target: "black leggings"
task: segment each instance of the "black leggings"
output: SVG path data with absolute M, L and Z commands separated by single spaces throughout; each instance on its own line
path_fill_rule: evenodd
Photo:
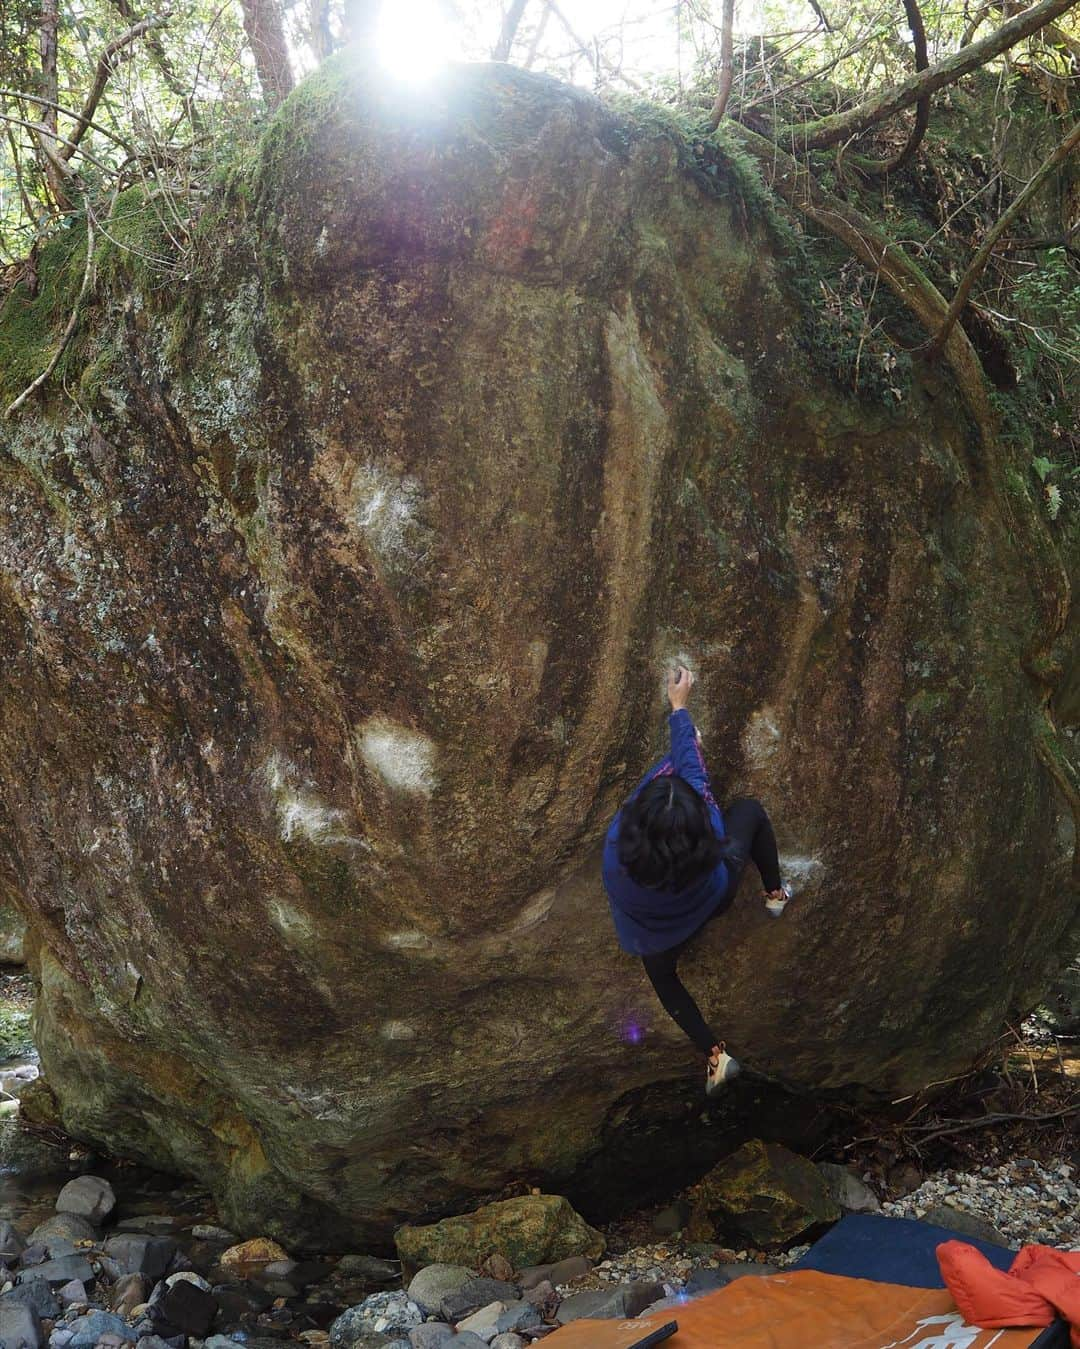
M 777 847 L 772 825 L 760 802 L 750 798 L 738 798 L 723 811 L 728 841 L 725 856 L 730 876 L 726 899 L 710 919 L 725 911 L 733 900 L 747 862 L 752 859 L 768 892 L 778 890 L 781 884 Z M 677 960 L 696 933 L 676 946 L 660 953 L 643 957 L 644 968 L 664 1008 L 700 1051 L 708 1055 L 719 1039 L 704 1020 L 698 1007 L 677 975 Z

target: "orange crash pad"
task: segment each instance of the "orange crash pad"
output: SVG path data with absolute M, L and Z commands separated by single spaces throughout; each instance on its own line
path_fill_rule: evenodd
M 824 1349 L 962 1349 L 1029 1349 L 1043 1332 L 1038 1327 L 1021 1330 L 983 1330 L 967 1324 L 947 1291 L 920 1289 L 810 1271 L 796 1271 L 764 1277 L 744 1278 L 692 1301 L 626 1321 L 577 1320 L 544 1338 L 543 1344 L 558 1349 L 628 1349 L 651 1343 L 647 1337 L 675 1319 L 679 1328 L 674 1335 L 650 1341 L 674 1349 Z

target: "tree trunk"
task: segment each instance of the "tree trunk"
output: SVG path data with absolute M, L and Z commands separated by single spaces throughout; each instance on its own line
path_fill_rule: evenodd
M 277 107 L 295 86 L 283 30 L 281 11 L 277 0 L 241 0 L 244 27 L 255 62 L 265 102 L 272 109 Z
M 905 145 L 896 156 L 884 162 L 858 165 L 862 170 L 877 176 L 888 174 L 903 168 L 915 155 L 929 125 L 931 102 L 931 94 L 926 94 L 917 102 L 915 123 Z M 929 65 L 927 40 L 925 29 L 917 0 L 903 0 L 906 15 L 912 34 L 916 71 L 926 70 Z
M 505 16 L 500 35 L 492 53 L 492 59 L 498 61 L 504 61 L 508 59 L 515 35 L 527 4 L 527 0 L 511 0 L 510 6 Z
M 324 60 L 333 51 L 333 40 L 329 24 L 329 0 L 309 0 L 308 41 L 318 61 Z
M 721 46 L 719 86 L 710 117 L 710 129 L 715 130 L 722 119 L 730 96 L 733 78 L 733 36 L 734 0 L 724 0 L 721 23 Z
M 57 132 L 58 128 L 56 105 L 58 98 L 57 38 L 59 22 L 59 0 L 42 0 L 39 40 L 41 67 L 40 93 L 42 98 L 54 106 L 43 106 L 41 124 L 44 130 L 35 137 L 40 151 L 40 164 L 52 198 L 60 212 L 71 208 L 63 173 L 56 163 Z
M 895 115 L 981 66 L 1076 6 L 1080 0 L 1042 0 L 1002 25 L 993 33 L 913 75 L 847 111 L 829 116 L 812 123 L 787 125 L 775 131 L 776 139 L 802 150 L 836 145 Z

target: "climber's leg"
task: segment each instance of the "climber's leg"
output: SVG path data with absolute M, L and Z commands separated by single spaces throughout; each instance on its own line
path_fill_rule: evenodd
M 730 803 L 722 813 L 730 846 L 726 856 L 732 874 L 728 894 L 729 901 L 733 898 L 747 861 L 752 859 L 759 872 L 765 890 L 770 896 L 779 895 L 782 889 L 776 840 L 769 818 L 761 803 L 751 798 L 738 798 Z
M 710 1055 L 719 1044 L 718 1038 L 705 1021 L 696 1003 L 678 977 L 677 964 L 679 955 L 685 947 L 685 942 L 669 950 L 642 958 L 645 971 L 665 1010 L 703 1054 Z

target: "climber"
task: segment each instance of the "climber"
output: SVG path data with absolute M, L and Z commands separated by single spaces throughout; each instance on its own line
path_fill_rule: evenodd
M 735 799 L 722 814 L 714 798 L 696 730 L 686 707 L 694 676 L 681 664 L 667 676 L 671 754 L 652 767 L 613 820 L 605 841 L 602 872 L 621 949 L 642 958 L 645 971 L 666 1011 L 707 1058 L 706 1091 L 710 1095 L 739 1073 L 739 1065 L 705 1021 L 677 974 L 677 958 L 704 924 L 726 911 L 734 900 L 747 860 L 753 859 L 765 888 L 765 909 L 779 918 L 791 897 L 791 887 L 781 881 L 776 842 L 770 821 L 761 803 L 749 798 Z

